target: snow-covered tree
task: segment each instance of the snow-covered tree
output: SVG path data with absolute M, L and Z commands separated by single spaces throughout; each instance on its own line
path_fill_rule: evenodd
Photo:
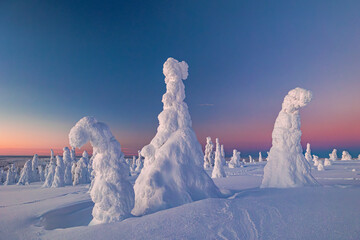
M 312 157 L 311 152 L 310 143 L 307 143 L 307 146 L 305 154 L 305 159 L 309 162 L 307 163 L 311 164 L 313 160 Z
M 77 166 L 77 162 L 73 161 L 72 164 L 71 169 L 72 179 L 72 183 L 74 183 L 75 175 L 75 170 Z
M 324 166 L 331 166 L 332 165 L 331 161 L 327 158 L 325 158 L 324 162 Z
M 93 218 L 90 225 L 120 221 L 130 216 L 134 205 L 134 191 L 131 183 L 127 180 L 128 174 L 128 169 L 119 143 L 112 134 L 109 128 L 105 123 L 99 122 L 93 117 L 84 117 L 76 123 L 69 133 L 69 139 L 71 147 L 81 147 L 89 141 L 93 148 L 93 163 L 92 165 L 95 178 L 93 179 L 90 194 L 92 199 L 95 204 L 92 212 Z
M 249 163 L 253 163 L 254 161 L 251 155 L 249 155 Z
M 68 147 L 64 147 L 63 150 L 63 155 L 64 173 L 64 181 L 65 185 L 72 185 L 72 173 L 71 175 L 72 160 L 70 151 Z
M 222 163 L 224 167 L 226 164 L 226 160 L 225 156 L 224 147 L 225 146 L 221 145 L 221 153 Z
M 262 162 L 263 160 L 261 152 L 259 152 L 259 162 Z
M 135 195 L 135 206 L 132 212 L 135 215 L 141 215 L 176 206 L 206 198 L 219 196 L 220 192 L 212 180 L 203 169 L 203 161 L 204 157 L 201 146 L 191 126 L 191 119 L 187 105 L 184 101 L 185 97 L 185 91 L 183 81 L 188 77 L 188 65 L 184 62 L 180 62 L 170 57 L 164 64 L 163 72 L 165 76 L 166 92 L 163 96 L 162 101 L 164 105 L 163 110 L 158 116 L 159 124 L 156 135 L 149 144 L 142 149 L 141 154 L 144 158 L 144 167 L 138 177 L 134 185 Z
M 36 153 L 33 157 L 31 164 L 32 164 L 31 171 L 31 177 L 30 175 L 31 180 L 29 181 L 34 182 L 40 181 L 40 177 L 38 167 L 38 156 Z
M 4 183 L 5 182 L 6 174 L 3 168 L 0 168 L 0 184 Z
M 223 167 L 221 152 L 221 148 L 219 144 L 219 141 L 216 141 L 215 161 L 215 164 L 212 173 L 212 178 L 219 178 L 226 177 L 226 174 Z M 218 140 L 217 138 L 216 140 Z
M 4 184 L 5 185 L 11 185 L 16 183 L 17 168 L 16 168 L 14 164 L 10 164 L 8 168 L 7 174 L 6 176 L 6 180 Z
M 73 184 L 74 186 L 80 184 L 85 184 L 90 182 L 90 178 L 89 178 L 87 166 L 86 162 L 87 160 L 85 159 L 87 158 L 81 157 L 79 161 L 77 162 L 74 175 L 74 179 Z
M 43 166 L 44 165 L 38 165 L 39 177 L 41 182 L 44 182 L 45 180 L 45 170 Z
M 140 172 L 143 167 L 143 161 L 141 155 L 141 151 L 138 151 L 138 158 L 136 160 L 136 167 L 135 171 L 138 172 Z
M 314 166 L 317 167 L 319 164 L 319 157 L 315 155 L 313 155 Z
M 137 166 L 136 163 L 136 157 L 134 156 L 133 155 L 130 168 L 132 172 L 133 171 L 134 172 Z
M 233 151 L 233 155 L 229 162 L 228 166 L 230 167 L 228 168 L 236 168 L 240 167 L 241 163 L 240 165 L 240 152 L 238 152 L 235 148 Z
M 264 169 L 264 175 L 261 186 L 263 188 L 268 188 L 272 187 L 279 188 L 297 187 L 307 185 L 318 184 L 311 174 L 311 169 L 310 165 L 304 157 L 302 148 L 300 142 L 301 141 L 300 118 L 299 109 L 307 105 L 312 100 L 312 94 L 310 91 L 300 88 L 295 88 L 288 93 L 285 97 L 282 106 L 282 108 L 276 120 L 272 134 L 272 146 L 269 155 L 269 159 Z
M 341 160 L 352 160 L 352 156 L 348 153 L 350 152 L 344 151 L 342 152 L 342 156 Z
M 56 162 L 53 151 L 51 149 L 51 156 L 50 161 L 47 167 L 47 171 L 44 184 L 43 183 L 43 187 L 51 187 L 54 180 L 55 173 L 56 169 Z
M 82 154 L 82 157 L 87 161 L 85 161 L 88 165 L 89 161 L 89 155 L 87 151 L 85 149 Z
M 27 161 L 26 161 L 22 170 L 21 171 L 20 177 L 18 182 L 17 185 L 23 184 L 21 185 L 29 184 L 31 183 L 32 175 L 32 162 L 33 161 L 29 160 Z
M 329 154 L 329 158 L 330 157 L 329 159 L 332 161 L 334 161 L 338 160 L 337 154 L 337 150 L 335 149 L 333 149 L 332 153 Z
M 214 156 L 213 152 L 213 148 L 214 148 L 213 144 L 211 140 L 211 137 L 207 137 L 206 140 L 207 142 L 205 147 L 204 162 L 204 167 L 205 169 L 209 168 L 214 165 L 214 160 L 213 156 Z
M 324 171 L 325 170 L 324 167 L 322 160 L 318 160 L 317 170 L 320 171 Z
M 72 163 L 77 162 L 76 155 L 76 153 L 75 148 L 71 148 L 70 156 L 71 158 Z
M 62 157 L 57 155 L 56 158 L 56 167 L 54 176 L 53 181 L 51 187 L 55 188 L 62 187 L 65 185 L 64 179 L 65 171 L 65 166 Z

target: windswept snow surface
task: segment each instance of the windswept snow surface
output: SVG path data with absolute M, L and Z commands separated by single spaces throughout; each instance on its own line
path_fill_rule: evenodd
M 225 169 L 228 178 L 214 179 L 215 184 L 221 189 L 230 193 L 227 198 L 211 198 L 193 202 L 140 217 L 133 217 L 115 223 L 87 226 L 92 219 L 91 211 L 93 207 L 88 190 L 89 185 L 66 186 L 62 188 L 42 188 L 40 183 L 31 183 L 25 186 L 21 185 L 0 186 L 0 240 L 10 239 L 14 240 L 23 239 L 30 240 L 34 239 L 63 240 L 84 239 L 88 240 L 111 239 L 291 239 L 359 239 L 360 233 L 360 206 L 357 201 L 360 197 L 360 163 L 357 159 L 350 161 L 335 161 L 332 166 L 325 167 L 326 171 L 318 171 L 313 167 L 313 175 L 320 184 L 316 187 L 305 187 L 282 189 L 260 189 L 265 162 L 253 164 L 251 163 L 242 168 Z M 134 184 L 135 175 L 128 179 Z M 211 175 L 211 168 L 206 172 Z

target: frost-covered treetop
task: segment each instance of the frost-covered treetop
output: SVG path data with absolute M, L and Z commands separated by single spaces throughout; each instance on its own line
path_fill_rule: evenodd
M 284 111 L 290 113 L 294 112 L 300 110 L 298 109 L 305 106 L 311 101 L 312 97 L 312 92 L 308 90 L 301 88 L 297 87 L 297 88 L 290 90 L 286 96 L 285 97 L 282 106 L 282 111 Z
M 158 115 L 159 124 L 156 135 L 149 145 L 143 148 L 141 152 L 141 155 L 150 159 L 153 155 L 155 150 L 163 145 L 165 141 L 169 138 L 171 134 L 180 129 L 190 128 L 192 124 L 187 105 L 184 101 L 185 97 L 185 88 L 182 80 L 185 80 L 188 76 L 188 65 L 185 61 L 180 62 L 172 58 L 168 58 L 163 67 L 163 72 L 165 76 L 166 92 L 162 97 L 163 107 L 163 111 Z

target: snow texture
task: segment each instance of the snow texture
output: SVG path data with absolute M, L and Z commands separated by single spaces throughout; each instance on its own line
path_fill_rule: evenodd
M 92 212 L 93 218 L 90 225 L 120 221 L 131 216 L 130 213 L 134 205 L 134 191 L 131 183 L 127 180 L 128 174 L 128 169 L 124 159 L 124 154 L 122 153 L 120 144 L 115 138 L 106 124 L 98 121 L 93 117 L 84 117 L 78 121 L 69 134 L 69 139 L 71 147 L 81 147 L 89 141 L 93 148 L 93 172 L 95 177 L 92 182 L 90 193 L 91 199 L 95 204 Z
M 184 101 L 185 97 L 185 88 L 183 82 L 188 76 L 188 66 L 186 62 L 180 62 L 170 57 L 164 64 L 163 68 L 163 72 L 165 76 L 166 92 L 163 96 L 162 100 L 163 104 L 163 111 L 158 115 L 159 124 L 156 135 L 149 144 L 142 149 L 141 154 L 144 158 L 144 167 L 138 177 L 134 185 L 135 195 L 135 206 L 132 212 L 135 215 L 142 215 L 177 206 L 194 201 L 210 197 L 217 197 L 221 194 L 212 180 L 206 173 L 203 168 L 203 162 L 204 156 L 201 147 L 191 126 L 192 124 L 187 105 Z
M 219 144 L 218 138 L 216 138 L 216 143 L 215 160 L 215 164 L 212 173 L 212 178 L 219 178 L 226 177 L 226 174 L 224 170 L 222 159 L 221 148 Z
M 342 156 L 341 160 L 352 160 L 352 156 L 348 153 L 350 152 L 344 151 L 342 152 Z
M 205 152 L 204 157 L 204 168 L 207 169 L 213 166 L 214 164 L 214 157 L 213 148 L 214 148 L 213 144 L 211 140 L 211 137 L 207 137 L 206 140 Z
M 302 148 L 300 142 L 301 141 L 300 118 L 299 109 L 307 105 L 312 100 L 312 94 L 310 91 L 300 88 L 295 88 L 286 95 L 283 102 L 281 111 L 276 119 L 272 135 L 272 146 L 269 155 L 269 159 L 264 169 L 264 175 L 261 188 L 279 188 L 298 187 L 306 185 L 313 185 L 317 183 L 313 176 L 311 174 L 311 169 L 310 165 L 304 157 Z

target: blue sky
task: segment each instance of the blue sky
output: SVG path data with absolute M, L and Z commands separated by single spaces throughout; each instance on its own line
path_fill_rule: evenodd
M 36 149 L 59 148 L 67 144 L 67 135 L 70 128 L 83 116 L 92 115 L 101 121 L 108 123 L 122 145 L 131 153 L 148 143 L 156 132 L 157 116 L 162 108 L 161 98 L 165 88 L 162 65 L 169 56 L 189 63 L 189 78 L 185 83 L 188 103 L 194 127 L 199 139 L 203 144 L 206 136 L 219 137 L 228 152 L 235 147 L 242 151 L 265 151 L 270 147 L 272 126 L 281 106 L 282 99 L 289 90 L 298 86 L 314 91 L 314 100 L 303 112 L 303 139 L 312 142 L 315 148 L 326 149 L 338 146 L 358 150 L 360 130 L 358 122 L 360 115 L 357 105 L 360 101 L 359 93 L 360 31 L 360 3 L 356 1 L 108 1 L 60 1 L 0 1 L 0 109 L 2 117 L 0 130 L 4 133 L 0 142 L 0 149 L 17 148 Z

